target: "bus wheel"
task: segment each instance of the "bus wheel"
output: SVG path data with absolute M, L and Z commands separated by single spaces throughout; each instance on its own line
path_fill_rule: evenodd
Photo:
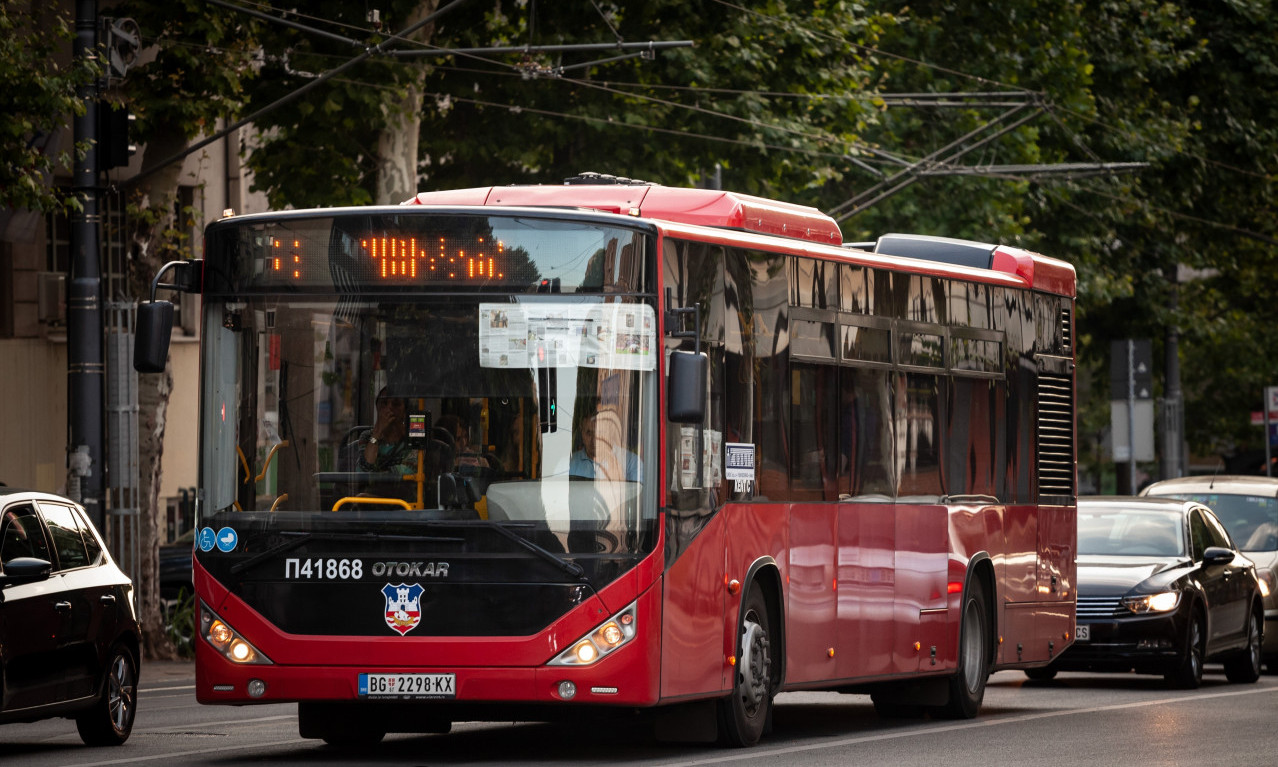
M 759 588 L 752 588 L 743 608 L 732 694 L 718 703 L 720 741 L 725 745 L 736 747 L 751 746 L 758 742 L 770 718 L 773 699 L 775 692 L 772 678 L 771 629 L 767 602 Z
M 1050 681 L 1056 677 L 1058 669 L 1052 666 L 1045 666 L 1043 667 L 1031 668 L 1023 670 L 1028 680 L 1043 682 Z
M 337 749 L 353 751 L 374 746 L 381 742 L 385 735 L 384 732 L 369 729 L 357 728 L 347 728 L 340 732 L 326 735 L 322 739 L 325 743 Z
M 990 672 L 990 632 L 987 604 L 982 581 L 973 576 L 964 597 L 961 617 L 957 672 L 949 681 L 949 701 L 938 710 L 942 716 L 955 719 L 967 719 L 975 717 L 979 711 Z

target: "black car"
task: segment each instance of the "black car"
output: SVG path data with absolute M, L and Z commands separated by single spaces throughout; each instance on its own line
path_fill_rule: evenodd
M 1025 672 L 1033 679 L 1049 679 L 1059 670 L 1114 671 L 1162 674 L 1171 685 L 1186 689 L 1200 686 L 1205 660 L 1223 660 L 1227 677 L 1231 682 L 1255 682 L 1260 674 L 1263 615 L 1261 588 L 1254 564 L 1239 553 L 1224 528 L 1208 507 L 1192 501 L 1126 497 L 1081 498 L 1078 504 L 1077 621 L 1075 641 L 1050 666 Z
M 74 718 L 82 740 L 88 745 L 120 745 L 128 739 L 134 722 L 141 641 L 130 578 L 118 568 L 82 507 L 57 495 L 0 487 L 0 659 L 3 663 L 0 682 L 0 723 L 25 722 L 54 717 Z

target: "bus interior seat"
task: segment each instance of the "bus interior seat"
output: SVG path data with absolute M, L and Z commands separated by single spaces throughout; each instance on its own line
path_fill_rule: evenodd
M 494 481 L 486 488 L 487 504 L 489 519 L 497 521 L 533 521 L 546 522 L 546 516 L 542 502 L 540 482 L 536 481 L 518 480 L 514 481 Z
M 357 471 L 360 455 L 359 437 L 364 433 L 371 430 L 372 426 L 364 425 L 360 425 L 350 428 L 339 443 L 337 459 L 337 471 L 352 472 Z

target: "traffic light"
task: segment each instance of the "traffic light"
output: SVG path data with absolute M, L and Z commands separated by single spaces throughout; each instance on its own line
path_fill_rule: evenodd
M 99 170 L 104 171 L 127 165 L 131 156 L 136 152 L 137 146 L 131 142 L 131 131 L 134 115 L 126 108 L 113 103 L 100 102 L 98 112 L 98 133 L 97 156 Z

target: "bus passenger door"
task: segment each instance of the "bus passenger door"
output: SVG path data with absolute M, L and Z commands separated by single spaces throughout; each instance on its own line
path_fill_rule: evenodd
M 684 511 L 667 508 L 667 536 L 681 534 L 680 528 L 688 528 L 687 538 L 693 539 L 674 561 L 668 563 L 663 578 L 663 607 L 661 644 L 661 697 L 667 698 L 721 691 L 730 680 L 725 681 L 724 644 L 724 616 L 728 610 L 724 580 L 725 554 L 725 512 L 708 519 L 696 510 Z

